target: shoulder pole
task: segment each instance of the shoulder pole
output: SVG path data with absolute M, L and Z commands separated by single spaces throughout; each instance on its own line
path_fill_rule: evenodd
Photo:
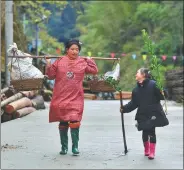
M 126 155 L 128 151 L 127 148 L 126 137 L 125 133 L 124 120 L 124 113 L 121 113 L 121 117 L 122 127 L 123 138 L 124 146 L 124 154 Z M 122 97 L 122 93 L 120 90 L 119 94 L 120 92 L 120 105 L 122 109 L 123 106 L 123 101 Z

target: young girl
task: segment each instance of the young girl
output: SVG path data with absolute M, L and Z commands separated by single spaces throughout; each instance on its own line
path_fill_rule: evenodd
M 142 138 L 144 145 L 144 153 L 146 157 L 147 155 L 149 159 L 154 159 L 155 155 L 156 139 L 155 127 L 160 127 L 168 125 L 169 123 L 166 117 L 162 107 L 159 101 L 164 99 L 164 98 L 161 92 L 156 86 L 156 82 L 152 80 L 150 80 L 150 71 L 145 68 L 141 68 L 137 71 L 136 76 L 137 86 L 133 89 L 132 94 L 132 100 L 127 104 L 122 107 L 124 108 L 120 108 L 122 114 L 123 113 L 127 113 L 132 111 L 138 108 L 135 118 L 136 121 L 137 119 L 137 126 L 138 130 L 143 130 L 142 133 Z
M 64 155 L 67 154 L 68 148 L 68 132 L 69 126 L 71 130 L 72 146 L 72 151 L 75 156 L 79 154 L 78 146 L 79 136 L 79 131 L 80 123 L 82 119 L 84 103 L 83 81 L 85 73 L 93 74 L 97 74 L 98 69 L 95 63 L 92 59 L 79 57 L 79 53 L 81 49 L 81 46 L 78 40 L 71 40 L 66 43 L 65 47 L 66 51 L 66 56 L 63 57 L 57 60 L 51 65 L 51 60 L 47 59 L 46 73 L 50 79 L 55 79 L 54 89 L 53 90 L 53 94 L 50 106 L 49 118 L 49 122 L 59 122 L 59 129 L 61 144 L 61 150 L 60 154 Z

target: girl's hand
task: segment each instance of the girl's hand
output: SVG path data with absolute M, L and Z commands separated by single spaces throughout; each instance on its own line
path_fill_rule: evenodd
M 135 127 L 138 128 L 138 123 L 137 124 L 136 122 Z
M 124 108 L 120 107 L 120 112 L 123 113 L 123 109 Z

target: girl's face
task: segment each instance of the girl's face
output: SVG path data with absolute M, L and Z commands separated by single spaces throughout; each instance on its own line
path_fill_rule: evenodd
M 145 74 L 143 74 L 139 71 L 141 70 L 138 70 L 135 76 L 137 81 L 140 82 L 138 81 L 143 81 L 145 78 Z
M 68 49 L 67 50 L 67 54 L 70 59 L 76 59 L 78 57 L 79 51 L 79 47 L 75 44 L 74 44 Z

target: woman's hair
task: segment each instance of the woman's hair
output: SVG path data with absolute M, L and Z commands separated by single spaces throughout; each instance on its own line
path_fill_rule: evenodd
M 141 68 L 139 69 L 141 74 L 145 74 L 145 78 L 146 78 L 150 79 L 151 77 L 151 73 L 148 68 Z
M 74 44 L 78 46 L 80 52 L 81 48 L 81 44 L 83 43 L 79 42 L 79 40 L 73 39 L 68 41 L 65 43 L 65 54 L 67 50 L 68 49 Z

